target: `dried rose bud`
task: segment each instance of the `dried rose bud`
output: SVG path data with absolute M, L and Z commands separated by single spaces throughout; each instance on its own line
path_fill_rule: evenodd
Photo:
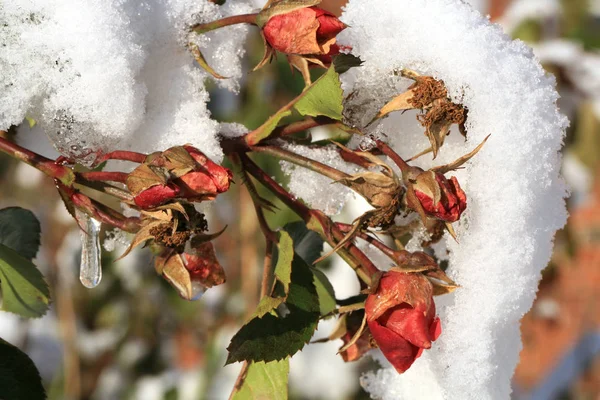
M 148 210 L 178 199 L 193 201 L 212 200 L 217 194 L 228 191 L 232 177 L 231 171 L 213 162 L 197 149 L 191 146 L 184 146 L 171 148 L 161 153 L 156 153 L 147 157 L 146 161 L 129 174 L 126 182 L 130 191 L 134 196 L 134 201 L 137 206 L 143 209 Z
M 262 29 L 266 41 L 272 48 L 285 54 L 318 55 L 330 54 L 331 46 L 336 42 L 336 35 L 346 28 L 345 24 L 332 14 L 318 7 L 307 7 L 298 9 L 285 13 L 277 14 L 269 18 Z
M 467 206 L 466 200 L 466 196 L 455 177 L 448 179 L 442 174 L 434 171 L 425 171 L 417 176 L 413 188 L 417 199 L 425 214 L 447 222 L 457 222 Z M 411 208 L 416 209 L 416 204 L 408 204 Z
M 209 288 L 224 283 L 226 279 L 224 271 L 222 267 L 217 260 L 214 248 L 211 242 L 204 242 L 189 251 L 178 253 L 175 249 L 165 248 L 162 254 L 156 258 L 155 265 L 157 272 L 163 276 L 171 285 L 177 289 L 181 297 L 188 300 L 196 300 Z
M 440 320 L 435 315 L 435 304 L 433 300 L 433 287 L 429 280 L 420 273 L 406 273 L 390 271 L 383 274 L 380 280 L 376 291 L 368 296 L 365 305 L 368 326 L 375 341 L 381 350 L 383 354 L 399 373 L 405 372 L 421 354 L 424 349 L 429 349 L 441 332 Z

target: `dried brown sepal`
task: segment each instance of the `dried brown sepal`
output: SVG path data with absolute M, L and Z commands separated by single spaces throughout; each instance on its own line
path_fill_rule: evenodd
M 444 165 L 432 168 L 432 172 L 433 171 L 443 174 L 457 169 L 461 167 L 465 163 L 478 153 L 491 135 L 488 135 L 477 147 L 470 152 L 451 163 Z
M 158 226 L 165 224 L 163 221 L 153 221 L 148 223 L 141 228 L 136 234 L 128 247 L 122 255 L 118 257 L 115 261 L 117 261 L 123 258 L 129 254 L 134 248 L 150 239 L 154 239 L 154 235 L 151 234 L 152 229 Z
M 263 40 L 264 48 L 264 52 L 263 56 L 261 60 L 252 70 L 254 72 L 265 66 L 267 64 L 271 62 L 274 57 L 276 57 L 276 53 L 274 49 L 269 45 L 261 29 L 260 33 Z
M 128 176 L 126 180 L 126 184 L 130 192 L 135 196 L 147 189 L 159 185 L 164 185 L 167 183 L 169 175 L 167 171 L 160 167 L 151 166 L 144 162 L 134 169 Z
M 404 250 L 399 250 L 394 253 L 394 261 L 397 265 L 390 270 L 395 270 L 399 272 L 412 273 L 436 270 L 440 268 L 439 267 L 436 261 L 432 257 L 425 253 L 420 251 L 415 252 L 411 252 Z
M 320 4 L 322 0 L 281 0 L 279 1 L 268 1 L 258 15 L 256 21 L 257 24 L 261 29 L 269 19 L 275 16 L 289 13 L 299 9 L 314 6 Z
M 196 44 L 190 43 L 188 46 L 192 54 L 199 65 L 206 71 L 211 74 L 214 78 L 219 79 L 227 79 L 227 77 L 221 75 L 216 72 L 207 62 L 204 57 L 199 48 Z
M 183 146 L 176 146 L 163 151 L 162 156 L 164 159 L 164 165 L 170 173 L 171 177 L 178 178 L 197 168 L 197 163 L 190 155 L 188 151 Z

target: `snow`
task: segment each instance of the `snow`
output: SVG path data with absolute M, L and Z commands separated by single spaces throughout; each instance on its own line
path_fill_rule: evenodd
M 285 161 L 280 161 L 283 172 L 291 177 L 287 186 L 291 193 L 305 201 L 310 207 L 318 209 L 329 215 L 333 215 L 339 213 L 347 200 L 351 197 L 353 192 L 345 186 L 317 173 L 301 167 L 296 167 L 295 165 Z M 330 145 L 319 147 L 311 147 L 300 145 L 286 144 L 281 147 L 287 150 L 312 159 L 347 173 L 351 174 L 357 172 L 358 168 L 353 164 L 343 161 L 340 157 L 336 145 Z
M 519 335 L 519 320 L 531 307 L 543 269 L 549 260 L 554 233 L 566 222 L 565 185 L 559 176 L 561 144 L 567 122 L 556 108 L 557 95 L 553 78 L 547 76 L 529 48 L 519 41 L 511 41 L 501 30 L 460 0 L 415 0 L 410 2 L 350 0 L 341 19 L 350 26 L 340 37 L 341 44 L 352 44 L 354 53 L 365 61 L 363 68 L 353 70 L 342 76 L 345 92 L 358 91 L 353 100 L 362 111 L 371 113 L 412 82 L 391 74 L 394 69 L 407 68 L 444 80 L 453 100 L 462 102 L 469 110 L 467 143 L 456 133 L 451 134 L 436 161 L 425 155 L 416 164 L 425 168 L 451 161 L 471 150 L 487 135 L 492 135 L 482 150 L 463 170 L 448 175 L 456 175 L 468 197 L 468 207 L 460 223 L 455 225 L 460 244 L 448 239 L 449 275 L 462 286 L 454 294 L 436 298 L 443 332 L 432 348 L 402 376 L 388 368 L 363 376 L 363 384 L 372 395 L 384 399 L 505 399 L 510 397 L 510 381 L 522 346 Z M 414 113 L 396 114 L 373 126 L 370 133 L 388 141 L 401 156 L 409 157 L 428 147 L 422 129 L 414 120 Z
M 188 33 L 188 27 L 198 22 L 204 22 L 232 14 L 243 14 L 252 10 L 245 2 L 229 2 L 221 8 L 207 0 L 136 1 L 132 0 L 19 0 L 1 3 L 0 8 L 0 43 L 3 49 L 0 55 L 0 85 L 3 89 L 0 105 L 0 129 L 6 130 L 12 125 L 20 125 L 26 116 L 38 121 L 59 151 L 84 163 L 93 163 L 95 151 L 134 148 L 139 151 L 154 151 L 190 142 L 218 162 L 223 158 L 216 136 L 220 124 L 212 119 L 206 105 L 209 96 L 204 84 L 209 75 L 197 66 L 185 46 L 189 41 L 199 44 L 209 64 L 218 71 L 231 78 L 217 82 L 223 87 L 236 91 L 242 74 L 240 58 L 244 55 L 243 42 L 249 27 L 242 25 L 230 27 L 202 36 Z

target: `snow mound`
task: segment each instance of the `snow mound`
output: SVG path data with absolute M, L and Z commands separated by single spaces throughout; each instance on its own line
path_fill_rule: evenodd
M 363 377 L 363 385 L 375 397 L 384 399 L 507 399 L 511 391 L 510 383 L 521 347 L 519 321 L 532 305 L 542 270 L 550 259 L 554 234 L 566 221 L 564 198 L 567 194 L 565 184 L 559 176 L 560 150 L 567 121 L 557 110 L 555 80 L 546 74 L 527 46 L 519 41 L 512 41 L 502 31 L 461 0 L 416 0 L 399 2 L 392 0 L 350 0 L 341 18 L 350 27 L 340 35 L 340 43 L 353 45 L 353 52 L 365 61 L 364 66 L 342 76 L 345 92 L 354 92 L 352 107 L 370 114 L 364 119 L 369 120 L 379 107 L 413 82 L 391 73 L 405 67 L 444 80 L 451 97 L 468 108 L 468 137 L 466 144 L 458 133 L 452 132 L 436 161 L 429 155 L 418 159 L 421 167 L 444 164 L 468 152 L 490 134 L 490 138 L 482 150 L 465 168 L 450 175 L 456 175 L 468 196 L 468 207 L 460 223 L 455 225 L 460 243 L 447 240 L 450 253 L 448 274 L 462 286 L 453 294 L 436 298 L 443 331 L 441 336 L 405 375 L 399 375 L 389 366 Z M 410 114 L 395 113 L 372 129 L 371 133 L 387 140 L 401 156 L 409 157 L 429 147 L 422 128 Z

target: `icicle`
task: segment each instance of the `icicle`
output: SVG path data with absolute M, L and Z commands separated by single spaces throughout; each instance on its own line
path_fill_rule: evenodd
M 200 299 L 206 291 L 207 289 L 205 286 L 198 282 L 192 281 L 191 288 L 192 286 L 192 297 L 189 299 L 193 301 Z
M 76 214 L 79 224 L 82 229 L 80 233 L 82 243 L 80 273 L 80 280 L 83 285 L 88 288 L 95 288 L 100 282 L 102 277 L 101 262 L 101 250 L 99 236 L 101 226 L 101 222 L 98 221 L 77 209 Z

